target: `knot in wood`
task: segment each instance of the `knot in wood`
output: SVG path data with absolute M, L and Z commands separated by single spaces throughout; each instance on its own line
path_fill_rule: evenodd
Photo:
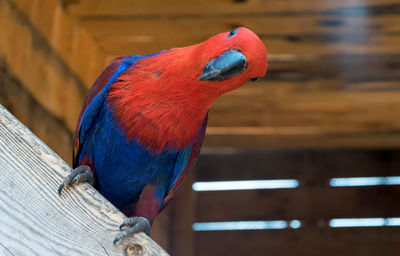
M 125 249 L 125 256 L 130 256 L 143 255 L 143 247 L 140 245 L 136 243 L 129 243 Z

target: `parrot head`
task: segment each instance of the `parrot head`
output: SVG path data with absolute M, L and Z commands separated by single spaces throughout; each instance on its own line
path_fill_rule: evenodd
M 155 85 L 157 91 L 164 90 L 167 96 L 170 92 L 175 92 L 179 91 L 187 96 L 192 95 L 200 96 L 202 95 L 206 98 L 215 100 L 219 95 L 237 88 L 249 81 L 265 76 L 267 67 L 267 56 L 266 49 L 263 43 L 255 33 L 248 29 L 240 26 L 232 31 L 218 34 L 199 44 L 162 51 L 151 57 L 141 60 L 135 65 L 136 68 L 126 74 L 131 77 L 126 80 L 136 81 L 136 84 L 151 84 Z M 149 89 L 151 86 L 144 86 Z
M 219 34 L 210 38 L 197 46 L 194 55 L 199 56 L 197 64 L 200 68 L 197 79 L 200 86 L 208 86 L 222 93 L 235 89 L 250 80 L 255 80 L 265 75 L 267 67 L 267 55 L 265 46 L 256 34 L 244 27 L 241 27 L 229 32 Z

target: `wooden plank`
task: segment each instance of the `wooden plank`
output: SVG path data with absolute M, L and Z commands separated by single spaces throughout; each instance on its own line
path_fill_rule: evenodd
M 219 148 L 211 149 L 204 148 L 199 158 L 196 168 L 196 177 L 198 181 L 248 180 L 265 179 L 298 179 L 304 181 L 313 180 L 313 184 L 327 185 L 330 178 L 339 177 L 387 176 L 397 176 L 400 165 L 400 151 L 396 150 L 362 150 L 358 149 L 350 150 L 326 150 L 258 150 L 236 150 L 224 152 L 224 150 Z
M 366 82 L 344 85 L 340 80 L 310 80 L 312 81 L 292 82 L 264 82 L 257 84 L 248 84 L 237 90 L 222 96 L 217 101 L 211 108 L 205 146 L 228 146 L 280 148 L 313 147 L 395 147 L 399 145 L 399 136 L 400 120 L 397 114 L 400 110 L 400 96 L 397 81 Z
M 400 145 L 400 136 L 396 131 L 378 132 L 344 132 L 340 133 L 336 132 L 324 134 L 318 133 L 302 133 L 303 129 L 296 129 L 295 134 L 282 134 L 282 128 L 271 129 L 278 132 L 263 134 L 257 134 L 253 135 L 238 133 L 234 130 L 234 133 L 220 134 L 208 134 L 205 138 L 204 146 L 211 147 L 228 147 L 248 149 L 334 149 L 346 148 L 350 149 L 359 148 L 375 148 L 373 149 L 388 148 L 397 149 Z M 228 132 L 231 127 L 227 127 Z
M 75 130 L 77 116 L 80 110 L 80 105 L 84 98 L 87 89 L 81 79 L 67 63 L 54 50 L 46 37 L 42 36 L 41 34 L 22 11 L 17 8 L 15 1 L 8 0 L 6 1 L 0 1 L 0 27 L 4 28 L 0 37 L 0 49 L 1 61 L 5 63 L 5 67 L 7 71 L 20 81 L 23 85 L 42 106 L 66 124 L 71 131 Z M 27 63 L 29 63 L 30 68 L 27 68 Z
M 61 157 L 69 163 L 72 159 L 72 132 L 68 129 L 67 125 L 42 106 L 22 84 L 14 77 L 10 73 L 6 65 L 0 61 L 0 103 L 4 106 L 17 118 L 28 127 L 42 140 L 50 147 Z
M 399 30 L 399 18 L 395 16 L 348 17 L 319 15 L 295 16 L 267 16 L 250 14 L 241 18 L 234 15 L 227 17 L 221 16 L 202 18 L 186 16 L 179 18 L 172 18 L 164 17 L 148 19 L 135 17 L 108 19 L 102 17 L 98 19 L 83 19 L 83 24 L 99 42 L 102 47 L 112 54 L 139 54 L 155 52 L 160 50 L 189 45 L 201 42 L 211 36 L 221 32 L 228 31 L 239 26 L 248 27 L 258 34 L 265 44 L 270 53 L 279 54 L 321 54 L 344 53 L 352 54 L 357 53 L 393 53 L 400 52 L 396 46 L 400 39 Z M 329 24 L 337 22 L 336 27 Z
M 155 15 L 208 15 L 230 13 L 240 14 L 243 13 L 257 13 L 274 14 L 283 12 L 288 13 L 323 11 L 331 9 L 336 9 L 355 8 L 354 14 L 366 7 L 375 7 L 382 12 L 383 10 L 392 11 L 394 6 L 400 2 L 397 0 L 376 0 L 356 1 L 338 0 L 334 1 L 292 0 L 279 1 L 269 0 L 264 0 L 260 1 L 254 0 L 217 0 L 219 1 L 206 0 L 202 1 L 190 0 L 185 1 L 185 4 L 178 0 L 171 0 L 167 2 L 160 0 L 137 1 L 123 0 L 115 0 L 111 1 L 103 0 L 86 0 L 77 2 L 71 1 L 65 1 L 65 6 L 69 13 L 75 16 L 93 16 L 97 15 L 102 16 L 135 15 L 139 16 L 142 15 L 150 16 Z
M 169 224 L 169 235 L 170 241 L 168 250 L 171 255 L 178 256 L 196 255 L 195 252 L 195 236 L 194 232 L 192 228 L 196 214 L 197 194 L 192 190 L 191 185 L 195 179 L 193 173 L 187 180 L 185 185 L 182 190 L 177 197 L 173 199 L 169 206 L 171 216 Z
M 309 229 L 287 230 L 249 231 L 203 232 L 196 232 L 196 251 L 199 256 L 205 255 L 209 256 L 230 255 L 247 255 L 262 256 L 266 255 L 283 256 L 291 255 L 302 256 L 318 256 L 322 255 L 329 256 L 345 255 L 360 256 L 371 256 L 375 255 L 396 256 L 400 248 L 400 228 L 396 227 L 390 227 L 386 228 L 365 228 L 343 229 L 321 229 L 313 228 Z
M 192 190 L 191 185 L 195 179 L 193 174 L 188 177 L 186 184 L 176 198 L 172 199 L 168 206 L 164 208 L 162 212 L 157 217 L 152 225 L 151 235 L 153 240 L 168 251 L 171 255 L 180 256 L 195 255 L 194 252 L 195 247 L 194 243 L 195 241 L 194 232 L 192 228 L 192 225 L 194 221 L 196 200 L 197 194 Z
M 316 226 L 320 220 L 326 221 L 332 218 L 385 217 L 395 217 L 400 216 L 400 207 L 397 202 L 400 195 L 400 186 L 352 187 L 340 188 L 318 187 L 304 187 L 306 182 L 300 181 L 300 187 L 295 189 L 254 190 L 238 191 L 220 191 L 198 192 L 197 201 L 197 211 L 196 222 L 221 221 L 260 220 L 287 220 L 298 219 L 306 222 L 307 225 Z
M 300 83 L 292 82 L 281 82 L 261 83 L 257 85 L 246 85 L 236 91 L 226 94 L 219 98 L 212 107 L 209 117 L 209 125 L 214 126 L 253 126 L 272 127 L 311 128 L 315 134 L 349 132 L 386 132 L 398 130 L 399 124 L 398 113 L 400 106 L 400 91 L 398 91 L 398 82 L 369 82 L 357 84 L 360 88 L 378 88 L 380 84 L 383 90 L 371 91 L 342 86 L 340 81 L 328 81 L 320 80 Z M 327 88 L 319 89 L 325 85 Z M 388 88 L 387 92 L 384 88 Z
M 293 86 L 291 90 L 299 92 L 331 91 L 336 90 L 340 91 L 347 90 L 361 92 L 375 92 L 400 89 L 399 83 L 388 83 L 400 80 L 400 75 L 397 71 L 400 66 L 400 54 L 382 54 L 378 55 L 370 54 L 340 54 L 300 56 L 294 55 L 276 55 L 272 54 L 269 58 L 268 69 L 267 75 L 262 79 L 258 80 L 255 84 L 263 83 L 262 87 L 273 87 L 272 82 L 278 81 L 283 82 L 285 81 L 298 82 L 297 86 Z M 245 93 L 250 93 L 253 83 L 250 83 Z M 291 85 L 283 84 L 286 88 Z M 316 81 L 313 83 L 308 83 L 311 81 Z M 389 82 L 387 83 L 377 83 L 379 82 Z M 237 90 L 235 93 L 240 94 Z
M 63 177 L 70 173 L 70 167 L 26 128 L 20 123 L 6 110 L 0 105 L 0 188 L 0 235 L 1 247 L 13 255 L 135 255 L 168 255 L 148 237 L 142 233 L 123 241 L 115 246 L 112 241 L 119 232 L 118 225 L 124 220 L 125 216 L 88 184 L 82 184 L 73 189 L 64 192 L 61 198 L 57 193 L 57 188 Z
M 26 0 L 6 0 L 5 2 L 12 6 L 14 13 L 31 32 L 34 39 L 33 45 L 38 44 L 42 46 L 48 44 L 54 52 L 52 54 L 59 58 L 78 76 L 84 82 L 86 87 L 89 88 L 95 79 L 104 67 L 105 52 L 97 45 L 97 43 L 84 28 L 78 26 L 73 18 L 66 14 L 61 1 L 51 0 L 32 1 L 28 4 Z M 12 37 L 14 42 L 21 40 L 19 35 L 14 33 Z M 3 27 L 9 28 L 8 23 Z M 31 45 L 25 48 L 29 49 Z M 92 60 L 89 63 L 88 59 Z

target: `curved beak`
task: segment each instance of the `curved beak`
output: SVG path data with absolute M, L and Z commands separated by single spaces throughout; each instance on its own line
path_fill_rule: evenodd
M 200 81 L 218 81 L 227 79 L 237 75 L 243 72 L 247 65 L 247 57 L 240 52 L 236 50 L 228 50 L 222 54 L 218 57 L 209 61 L 205 66 L 203 70 L 203 74 L 197 79 Z

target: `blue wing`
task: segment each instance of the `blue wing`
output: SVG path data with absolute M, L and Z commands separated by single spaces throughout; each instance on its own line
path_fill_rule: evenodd
M 190 173 L 194 166 L 197 160 L 204 139 L 207 123 L 208 117 L 208 113 L 204 120 L 195 142 L 190 146 L 183 150 L 184 151 L 179 152 L 177 160 L 174 168 L 173 173 L 169 187 L 166 195 L 163 201 L 161 207 L 160 211 L 167 205 L 171 198 L 175 196 L 181 189 L 186 179 Z
M 75 168 L 79 163 L 79 154 L 80 148 L 86 137 L 89 130 L 92 125 L 94 120 L 104 103 L 104 101 L 108 93 L 110 87 L 122 73 L 133 65 L 137 60 L 158 54 L 158 53 L 150 55 L 146 55 L 128 56 L 130 55 L 121 56 L 113 61 L 111 63 L 96 80 L 94 84 L 86 97 L 80 114 L 75 132 L 74 131 L 73 163 Z

